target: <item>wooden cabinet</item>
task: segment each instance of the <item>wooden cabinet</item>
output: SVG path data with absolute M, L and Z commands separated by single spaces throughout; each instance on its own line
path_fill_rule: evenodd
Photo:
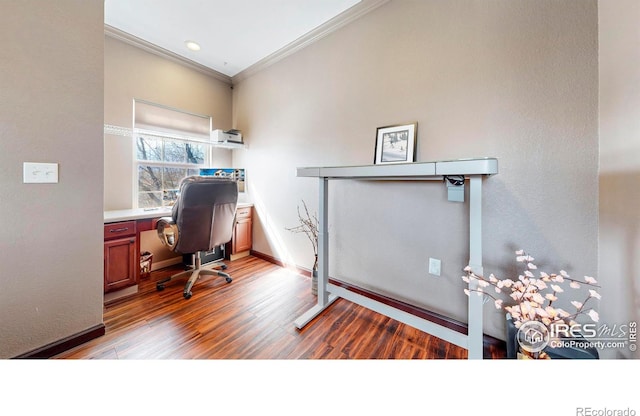
M 252 207 L 241 207 L 237 209 L 232 239 L 225 247 L 225 257 L 229 260 L 234 260 L 249 255 L 252 245 Z
M 104 293 L 120 289 L 137 284 L 138 261 L 136 239 L 136 221 L 126 221 L 124 222 L 110 223 L 104 225 Z

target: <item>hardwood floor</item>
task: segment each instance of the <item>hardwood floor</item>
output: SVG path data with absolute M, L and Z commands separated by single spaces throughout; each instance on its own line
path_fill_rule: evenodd
M 105 306 L 104 313 L 105 335 L 54 357 L 58 359 L 414 359 L 467 358 L 466 350 L 342 299 L 338 300 L 311 323 L 301 330 L 295 328 L 293 321 L 315 303 L 315 297 L 311 294 L 309 278 L 255 257 L 248 257 L 227 263 L 227 271 L 234 279 L 229 285 L 222 277 L 205 276 L 194 285 L 192 299 L 186 300 L 182 297 L 183 280 L 168 284 L 164 291 L 156 291 L 155 282 L 182 269 L 178 266 L 153 272 L 150 278 L 142 281 L 138 294 Z M 500 351 L 492 351 L 493 358 L 502 356 Z

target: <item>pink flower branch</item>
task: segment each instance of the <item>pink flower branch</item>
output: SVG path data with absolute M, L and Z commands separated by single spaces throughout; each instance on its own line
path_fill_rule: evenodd
M 562 270 L 557 274 L 549 275 L 543 272 L 538 272 L 540 277 L 536 278 L 534 272 L 538 267 L 533 263 L 534 258 L 520 250 L 516 254 L 516 261 L 526 263 L 526 270 L 514 281 L 510 279 L 499 280 L 492 274 L 487 278 L 474 274 L 469 266 L 464 269 L 467 274 L 461 277 L 470 287 L 463 291 L 469 296 L 471 292 L 486 296 L 494 300 L 495 307 L 510 312 L 517 327 L 528 320 L 538 320 L 547 325 L 562 322 L 570 323 L 580 315 L 587 315 L 596 323 L 599 319 L 599 314 L 593 309 L 585 310 L 585 304 L 592 298 L 600 299 L 601 297 L 596 289 L 589 289 L 589 294 L 583 302 L 572 301 L 571 304 L 576 308 L 576 312 L 572 314 L 554 306 L 554 302 L 566 291 L 560 285 L 568 280 L 571 289 L 579 289 L 583 285 L 595 288 L 600 287 L 593 277 L 587 276 L 582 280 L 571 278 L 566 271 Z M 514 301 L 504 306 L 502 299 L 486 291 L 487 287 L 493 287 L 496 293 L 502 293 L 506 289 L 511 291 L 509 297 Z M 471 282 L 478 282 L 477 288 L 471 288 Z

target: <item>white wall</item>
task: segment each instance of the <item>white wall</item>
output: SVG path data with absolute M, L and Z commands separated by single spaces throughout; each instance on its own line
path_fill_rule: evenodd
M 3 236 L 0 240 L 0 358 L 14 357 L 102 324 L 103 274 L 103 53 L 103 0 L 61 0 L 54 2 L 43 0 L 3 1 L 0 16 L 0 115 L 0 193 L 0 215 Z M 22 184 L 22 162 L 53 162 L 59 164 L 59 184 Z
M 316 207 L 318 184 L 312 179 L 295 178 L 296 166 L 372 164 L 376 127 L 405 122 L 418 121 L 418 161 L 490 156 L 499 158 L 500 173 L 485 182 L 484 225 L 485 269 L 502 277 L 517 277 L 514 249 L 524 248 L 537 258 L 538 266 L 549 273 L 563 269 L 578 277 L 597 274 L 598 190 L 598 17 L 596 0 L 538 1 L 428 1 L 394 0 L 297 53 L 237 84 L 234 89 L 234 126 L 244 131 L 251 151 L 234 154 L 234 165 L 246 167 L 250 192 L 256 205 L 253 249 L 309 269 L 314 259 L 306 237 L 289 233 L 284 229 L 297 224 L 296 207 L 302 199 Z M 459 277 L 468 257 L 466 204 L 447 203 L 444 185 L 436 183 L 365 183 L 341 182 L 330 186 L 331 275 L 466 322 L 466 302 Z M 484 332 L 503 338 L 503 315 L 487 305 Z M 428 257 L 441 258 L 443 274 L 439 279 L 427 276 Z
M 640 37 L 640 2 L 633 0 L 607 0 L 599 2 L 599 20 L 600 140 L 600 161 L 599 274 L 603 283 L 602 314 L 605 322 L 611 327 L 616 324 L 621 325 L 640 319 L 640 260 L 640 154 Z M 606 357 L 639 357 L 626 349 L 616 351 L 606 351 Z

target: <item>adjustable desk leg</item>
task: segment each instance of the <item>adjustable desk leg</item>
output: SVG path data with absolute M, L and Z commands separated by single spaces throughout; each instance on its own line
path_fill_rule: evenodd
M 470 177 L 470 220 L 469 243 L 470 254 L 469 265 L 474 273 L 479 275 L 483 275 L 482 255 L 482 176 L 476 175 Z M 478 296 L 471 292 L 468 301 L 468 359 L 483 359 L 483 296 Z M 477 288 L 477 282 L 472 282 L 475 287 L 470 286 L 469 290 Z
M 330 294 L 327 290 L 328 280 L 328 238 L 328 178 L 319 177 L 319 187 L 318 240 L 318 277 L 317 304 L 310 309 L 293 322 L 299 330 L 323 311 L 339 297 Z

